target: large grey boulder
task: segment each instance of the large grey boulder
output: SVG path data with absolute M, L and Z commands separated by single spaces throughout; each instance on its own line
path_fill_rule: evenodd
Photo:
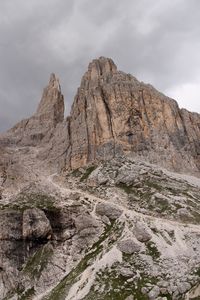
M 120 217 L 123 212 L 122 210 L 112 204 L 106 203 L 98 203 L 96 206 L 96 213 L 99 215 L 108 217 L 111 220 L 115 220 Z
M 125 239 L 127 240 L 123 240 L 119 242 L 117 246 L 120 251 L 126 254 L 131 254 L 139 252 L 141 248 L 140 244 L 136 243 L 134 240 L 130 239 Z
M 50 238 L 52 233 L 52 229 L 50 223 L 48 219 L 43 211 L 37 208 L 31 208 L 33 209 L 28 209 L 24 211 L 23 216 L 22 231 L 24 240 L 25 239 L 31 239 L 29 240 L 36 239 L 48 239 Z
M 147 230 L 147 229 L 143 223 L 139 222 L 137 222 L 134 229 L 134 233 L 138 241 L 142 242 L 146 242 L 150 240 L 151 239 L 151 235 Z
M 93 235 L 93 234 L 97 233 L 99 224 L 91 215 L 87 214 L 82 214 L 84 215 L 80 215 L 74 219 L 75 227 L 78 233 L 81 237 Z
M 150 300 L 154 300 L 159 296 L 160 292 L 160 290 L 158 286 L 154 286 L 152 290 L 148 293 L 148 296 Z

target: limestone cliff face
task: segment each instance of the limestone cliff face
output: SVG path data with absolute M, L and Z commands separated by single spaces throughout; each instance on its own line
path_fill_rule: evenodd
M 179 109 L 178 104 L 173 100 L 160 93 L 150 85 L 139 82 L 136 78 L 131 75 L 118 71 L 116 66 L 111 59 L 102 57 L 91 62 L 87 71 L 83 77 L 72 107 L 70 118 L 70 149 L 68 163 L 72 168 L 77 168 L 90 162 L 96 160 L 105 160 L 121 154 L 131 153 L 143 157 L 147 160 L 176 170 L 181 170 L 186 169 L 196 171 L 200 169 L 200 115 Z
M 8 133 L 10 136 L 15 138 L 15 143 L 23 145 L 36 145 L 43 140 L 49 140 L 49 137 L 52 133 L 57 124 L 63 121 L 64 117 L 64 98 L 61 92 L 59 81 L 54 74 L 51 74 L 50 79 L 48 86 L 44 89 L 42 97 L 37 110 L 35 114 L 31 117 L 27 119 L 23 120 L 17 124 L 11 129 L 10 129 Z
M 36 113 L 30 118 L 22 121 L 10 130 L 5 136 L 0 138 L 0 145 L 12 143 L 19 145 L 32 146 L 42 146 L 38 157 L 59 169 L 75 169 L 92 162 L 109 159 L 121 155 L 129 155 L 138 156 L 147 161 L 178 171 L 200 172 L 200 114 L 192 113 L 184 109 L 180 109 L 176 101 L 165 96 L 150 85 L 140 82 L 133 76 L 117 70 L 116 64 L 110 59 L 101 57 L 92 61 L 82 79 L 73 103 L 70 115 L 64 121 L 64 101 L 59 82 L 55 75 L 51 75 L 49 83 L 44 92 Z

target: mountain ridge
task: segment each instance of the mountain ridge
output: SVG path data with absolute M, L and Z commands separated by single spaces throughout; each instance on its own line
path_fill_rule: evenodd
M 177 103 L 159 92 L 151 86 L 140 82 L 133 76 L 119 71 L 112 60 L 102 57 L 90 63 L 78 89 L 69 117 L 64 118 L 64 101 L 59 82 L 53 73 L 43 94 L 37 110 L 33 116 L 18 123 L 5 134 L 0 136 L 0 300 L 7 300 L 127 300 L 197 300 L 200 295 L 200 203 L 199 199 L 200 187 L 200 179 L 187 173 L 199 175 L 199 123 L 200 115 L 180 110 Z M 181 171 L 184 175 L 173 172 L 168 169 Z
M 48 155 L 54 157 L 56 152 L 63 152 L 62 163 L 56 162 L 60 169 L 74 169 L 93 162 L 111 158 L 118 155 L 127 154 L 142 157 L 152 163 L 157 163 L 172 170 L 189 172 L 198 174 L 200 169 L 200 114 L 190 112 L 185 109 L 180 109 L 176 101 L 159 92 L 152 86 L 139 81 L 131 75 L 118 70 L 112 59 L 101 57 L 89 63 L 88 69 L 83 76 L 72 105 L 70 115 L 64 119 L 64 101 L 59 82 L 55 75 L 51 75 L 49 84 L 44 91 L 36 113 L 33 117 L 22 121 L 7 132 L 6 136 L 15 140 L 16 144 L 35 145 L 45 144 L 48 149 L 47 143 L 51 144 Z M 45 153 L 40 155 L 45 158 Z M 60 135 L 60 141 L 57 140 Z

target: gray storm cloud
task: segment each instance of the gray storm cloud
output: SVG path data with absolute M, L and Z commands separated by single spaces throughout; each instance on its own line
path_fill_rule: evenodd
M 112 57 L 120 69 L 134 75 L 140 80 L 151 83 L 158 89 L 177 100 L 181 106 L 200 113 L 200 93 L 199 89 L 200 83 L 200 1 L 196 0 L 161 0 L 157 1 L 153 0 L 103 0 L 99 1 L 95 0 L 1 0 L 0 7 L 0 131 L 6 130 L 16 122 L 34 112 L 40 99 L 43 87 L 47 84 L 50 73 L 55 72 L 60 78 L 66 104 L 66 113 L 69 113 L 71 104 L 77 88 L 90 60 L 99 56 L 105 56 Z

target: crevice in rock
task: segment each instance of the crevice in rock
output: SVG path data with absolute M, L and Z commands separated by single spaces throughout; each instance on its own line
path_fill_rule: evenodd
M 86 131 L 87 147 L 87 164 L 90 160 L 90 148 L 89 133 L 88 127 L 87 112 L 87 97 L 85 97 L 84 100 L 84 113 L 85 121 Z
M 114 144 L 114 158 L 116 154 L 116 150 L 115 147 L 116 149 L 115 137 L 113 128 L 112 119 L 112 113 L 106 100 L 106 98 L 105 94 L 102 87 L 101 89 L 100 87 L 101 96 L 106 110 L 108 122 L 109 128 Z
M 110 131 L 113 139 L 115 138 L 114 135 L 113 127 L 112 122 L 112 114 L 108 104 L 106 100 L 106 98 L 103 90 L 101 87 L 101 96 L 106 109 L 108 122 Z

